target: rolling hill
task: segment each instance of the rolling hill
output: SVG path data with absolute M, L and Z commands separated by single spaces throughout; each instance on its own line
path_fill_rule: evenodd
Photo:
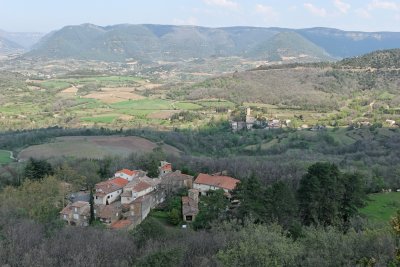
M 179 61 L 194 58 L 223 57 L 230 57 L 235 56 L 260 60 L 308 62 L 323 61 L 359 55 L 381 49 L 395 48 L 400 47 L 400 33 L 376 33 L 348 32 L 326 28 L 317 28 L 296 30 L 279 28 L 242 27 L 209 28 L 194 26 L 154 25 L 137 25 L 125 24 L 103 27 L 90 24 L 83 24 L 74 26 L 67 26 L 57 31 L 52 32 L 42 38 L 26 56 L 31 57 L 88 59 L 96 60 L 119 61 L 139 60 L 144 61 Z
M 363 105 L 367 105 L 375 100 L 377 106 L 381 105 L 382 110 L 397 109 L 400 102 L 400 72 L 399 67 L 400 49 L 373 52 L 363 56 L 345 59 L 336 63 L 323 63 L 293 64 L 270 66 L 261 66 L 254 70 L 215 77 L 193 85 L 179 88 L 170 93 L 171 97 L 180 97 L 189 100 L 207 99 L 211 98 L 225 99 L 239 104 L 247 102 L 275 105 L 307 110 L 338 110 L 351 99 L 359 98 Z

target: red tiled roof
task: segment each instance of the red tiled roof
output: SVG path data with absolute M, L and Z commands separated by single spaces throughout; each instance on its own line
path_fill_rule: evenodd
M 98 183 L 95 187 L 96 189 L 96 195 L 98 196 L 105 195 L 112 192 L 116 191 L 123 188 L 128 182 L 126 179 L 121 178 L 117 177 L 119 178 L 116 178 Z
M 130 176 L 132 176 L 138 172 L 136 170 L 122 169 L 122 170 L 115 172 L 118 173 L 122 173 L 126 174 Z
M 233 190 L 240 181 L 231 177 L 227 176 L 214 176 L 206 174 L 200 173 L 194 182 L 195 183 L 208 185 L 218 187 L 229 190 Z
M 115 178 L 109 181 L 119 186 L 123 186 L 122 187 L 126 185 L 126 183 L 127 185 L 129 181 L 127 181 L 127 180 L 123 178 L 122 178 L 119 177 Z
M 161 165 L 161 170 L 172 170 L 172 165 L 169 163 L 166 164 L 162 166 Z
M 132 186 L 132 190 L 136 192 L 140 192 L 145 190 L 151 187 L 152 186 L 148 183 L 143 181 L 141 181 L 138 183 L 133 187 Z
M 114 229 L 122 229 L 126 228 L 133 223 L 131 220 L 120 220 L 111 225 L 111 228 Z

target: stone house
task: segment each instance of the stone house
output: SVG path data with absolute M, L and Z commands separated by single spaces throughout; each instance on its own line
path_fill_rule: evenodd
M 160 176 L 161 181 L 160 186 L 161 189 L 165 190 L 167 194 L 176 193 L 179 189 L 184 188 L 188 188 L 188 189 L 193 187 L 193 176 L 185 174 L 182 174 L 181 171 L 177 170 L 178 171 L 168 173 Z
M 191 222 L 194 221 L 199 211 L 198 205 L 199 201 L 199 191 L 196 189 L 190 189 L 188 192 L 188 196 L 183 196 L 182 199 L 182 212 L 183 220 L 187 222 Z
M 224 190 L 227 195 L 230 196 L 230 192 L 236 188 L 236 186 L 240 181 L 237 179 L 228 176 L 222 175 L 211 175 L 200 173 L 195 180 L 193 184 L 193 188 L 199 190 L 199 194 L 204 195 L 206 195 L 208 191 L 212 190 L 216 190 L 220 189 Z
M 128 180 L 118 177 L 119 178 L 115 178 L 102 182 L 101 182 L 95 185 L 95 189 L 94 202 L 97 205 L 107 205 L 112 203 L 119 199 L 119 197 L 122 193 L 123 189 L 124 186 L 128 184 Z
M 124 186 L 123 191 L 121 195 L 121 203 L 123 204 L 127 204 L 142 196 L 146 195 L 155 190 L 160 182 L 160 179 L 153 179 L 146 176 L 144 176 L 133 180 Z
M 60 212 L 60 216 L 62 220 L 66 221 L 69 225 L 83 226 L 87 226 L 89 225 L 90 213 L 90 206 L 89 202 L 82 201 L 78 201 L 68 205 Z
M 161 203 L 165 201 L 165 192 L 162 190 L 156 190 L 137 198 L 133 201 L 128 204 L 123 204 L 123 217 L 128 220 L 132 221 L 132 225 L 129 227 L 134 227 L 138 225 L 147 217 L 151 210 Z
M 122 207 L 120 202 L 116 202 L 109 205 L 95 205 L 94 210 L 95 218 L 100 220 L 103 224 L 110 225 L 118 221 L 122 216 Z

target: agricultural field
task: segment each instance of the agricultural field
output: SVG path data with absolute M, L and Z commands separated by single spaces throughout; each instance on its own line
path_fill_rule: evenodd
M 369 195 L 369 198 L 367 206 L 361 209 L 361 213 L 370 220 L 378 222 L 389 222 L 391 217 L 393 217 L 400 208 L 400 192 L 392 192 L 390 193 L 383 193 L 373 194 Z
M 12 160 L 10 157 L 11 155 L 10 153 L 12 152 L 4 150 L 0 150 L 0 166 L 4 164 L 7 164 L 13 161 Z
M 31 157 L 45 159 L 61 157 L 86 158 L 101 159 L 108 155 L 112 155 L 127 156 L 132 153 L 146 153 L 151 151 L 159 145 L 146 139 L 138 137 L 106 136 L 74 136 L 72 137 L 62 137 L 56 138 L 53 142 L 31 146 L 21 151 L 18 156 L 18 159 L 23 161 L 28 159 Z M 175 155 L 179 155 L 180 151 L 174 147 L 164 144 L 161 145 L 165 153 Z
M 173 99 L 167 97 L 167 90 L 159 89 L 161 85 L 159 81 L 153 82 L 146 78 L 134 76 L 112 76 L 64 77 L 39 80 L 31 79 L 25 80 L 19 76 L 15 78 L 12 90 L 6 99 L 0 99 L 2 103 L 0 110 L 0 130 L 13 129 L 22 129 L 39 128 L 51 126 L 74 127 L 94 127 L 101 126 L 111 128 L 126 128 L 146 126 L 165 129 L 169 129 L 178 127 L 185 128 L 206 124 L 211 118 L 218 107 L 233 107 L 234 103 L 223 100 L 211 100 L 181 101 Z M 178 123 L 170 121 L 174 114 L 187 111 L 203 115 L 195 116 L 196 122 L 183 120 Z

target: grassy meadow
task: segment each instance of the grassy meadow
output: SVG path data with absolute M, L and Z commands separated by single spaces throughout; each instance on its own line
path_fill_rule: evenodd
M 10 157 L 10 151 L 2 150 L 0 150 L 0 165 L 7 164 L 13 161 L 12 160 Z
M 361 209 L 361 213 L 370 220 L 378 222 L 389 222 L 390 220 L 396 213 L 400 208 L 400 192 L 392 192 L 388 193 L 381 193 L 373 194 L 369 195 L 369 199 L 367 203 L 367 206 Z

